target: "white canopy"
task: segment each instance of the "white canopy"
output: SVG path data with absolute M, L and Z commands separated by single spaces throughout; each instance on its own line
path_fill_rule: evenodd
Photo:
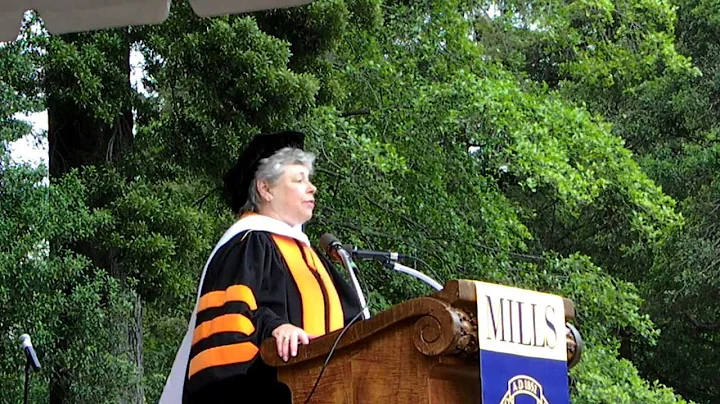
M 171 0 L 0 0 L 0 41 L 5 42 L 14 41 L 18 35 L 24 13 L 29 10 L 36 10 L 44 22 L 47 30 L 53 34 L 87 31 L 108 28 L 159 23 L 167 18 L 170 10 Z M 310 3 L 314 0 L 190 0 L 191 6 L 198 16 L 205 17 L 291 7 Z

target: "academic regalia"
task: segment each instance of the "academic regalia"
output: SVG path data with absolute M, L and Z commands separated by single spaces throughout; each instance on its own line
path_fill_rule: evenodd
M 308 334 L 318 336 L 340 329 L 349 323 L 361 310 L 357 296 L 332 263 L 314 248 L 300 227 L 292 227 L 278 220 L 250 212 L 236 222 L 223 236 L 211 254 L 202 272 L 196 305 L 161 398 L 160 404 L 186 404 L 219 402 L 250 403 L 253 395 L 262 403 L 290 403 L 290 394 L 287 387 L 277 382 L 275 369 L 266 365 L 260 357 L 259 349 L 264 339 L 271 337 L 271 332 L 279 325 L 289 323 L 304 329 Z M 242 206 L 235 197 L 234 210 Z M 274 150 L 270 147 L 262 153 L 267 155 Z M 278 150 L 282 145 L 281 141 L 273 147 Z M 234 191 L 237 195 L 246 191 Z

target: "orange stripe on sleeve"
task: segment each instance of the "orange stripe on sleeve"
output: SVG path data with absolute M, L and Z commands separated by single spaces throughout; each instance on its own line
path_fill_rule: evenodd
M 239 332 L 249 336 L 251 334 L 255 331 L 255 327 L 248 318 L 241 314 L 226 314 L 209 321 L 204 322 L 195 328 L 193 338 L 192 344 L 196 344 L 200 340 L 207 338 L 214 334 L 225 332 Z
M 258 348 L 251 342 L 240 343 L 216 347 L 205 350 L 196 355 L 190 362 L 189 366 L 188 377 L 191 377 L 198 372 L 213 367 L 241 363 L 249 361 L 254 358 L 258 352 Z
M 200 312 L 206 309 L 223 306 L 225 303 L 233 301 L 239 301 L 247 303 L 251 310 L 257 310 L 257 305 L 256 300 L 252 291 L 250 288 L 244 285 L 236 285 L 228 287 L 226 290 L 215 291 L 207 293 L 200 298 L 197 311 Z

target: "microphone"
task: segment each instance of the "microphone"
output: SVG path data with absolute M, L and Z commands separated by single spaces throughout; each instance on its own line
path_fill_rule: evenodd
M 370 319 L 370 314 L 369 309 L 367 306 L 365 297 L 355 274 L 354 265 L 350 256 L 338 239 L 330 233 L 324 233 L 320 239 L 320 245 L 332 258 L 343 265 L 349 273 L 357 294 L 363 313 L 364 319 Z
M 30 337 L 28 334 L 22 334 L 19 338 L 26 355 L 27 359 L 34 369 L 36 371 L 40 370 L 41 367 L 35 351 L 32 345 Z
M 368 250 L 359 250 L 356 246 L 348 245 L 343 245 L 342 248 L 350 253 L 353 258 L 361 260 L 382 261 L 396 261 L 408 259 L 413 257 L 395 252 L 378 251 Z
M 408 274 L 417 278 L 439 291 L 443 290 L 443 286 L 435 280 L 421 272 L 398 263 L 399 260 L 414 259 L 412 256 L 391 252 L 367 250 L 358 250 L 357 247 L 348 245 L 335 248 L 344 252 L 349 251 L 352 257 L 362 260 L 368 260 L 381 261 L 385 267 L 400 272 Z
M 347 259 L 351 259 L 349 255 L 340 242 L 335 236 L 329 233 L 326 233 L 321 236 L 320 240 L 320 244 L 323 249 L 335 260 L 342 263 Z

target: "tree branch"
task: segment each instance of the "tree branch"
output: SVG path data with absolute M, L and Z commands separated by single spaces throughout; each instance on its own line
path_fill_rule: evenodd
M 328 175 L 329 176 L 337 178 L 341 178 L 343 177 L 342 174 L 336 172 L 331 170 L 325 169 L 321 167 L 316 167 L 315 170 L 317 172 L 321 172 Z
M 685 316 L 694 327 L 696 331 L 701 332 L 715 332 L 720 331 L 720 323 L 701 323 L 696 320 L 690 313 L 684 312 Z
M 348 111 L 344 112 L 340 114 L 340 117 L 344 118 L 361 115 L 370 115 L 370 110 L 367 108 L 361 108 L 363 109 Z
M 363 194 L 364 198 L 373 205 L 382 210 L 390 214 L 398 217 L 402 219 L 408 223 L 420 229 L 426 233 L 429 233 L 429 230 L 423 225 L 415 221 L 404 215 L 394 211 L 382 205 L 368 196 L 367 194 Z

